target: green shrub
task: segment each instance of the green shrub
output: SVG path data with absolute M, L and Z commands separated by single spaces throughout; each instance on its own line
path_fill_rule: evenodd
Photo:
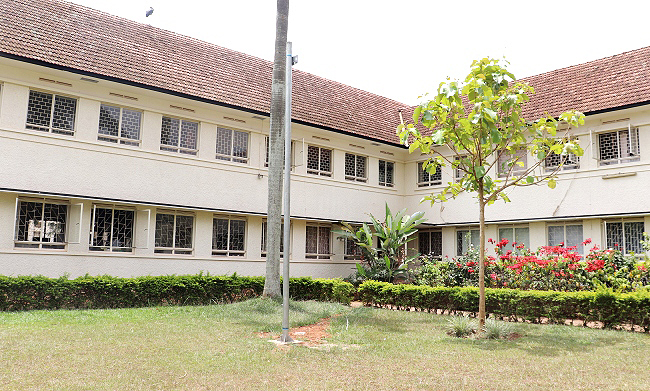
M 507 322 L 499 321 L 493 318 L 488 318 L 485 322 L 484 328 L 483 329 L 485 337 L 489 339 L 497 339 L 506 338 L 512 334 L 514 329 L 513 325 Z
M 468 336 L 472 334 L 477 330 L 478 326 L 477 321 L 466 316 L 453 316 L 448 319 L 447 329 L 449 334 L 453 336 L 462 338 Z

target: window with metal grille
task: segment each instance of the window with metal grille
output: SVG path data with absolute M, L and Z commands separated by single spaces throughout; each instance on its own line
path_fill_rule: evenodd
M 357 245 L 355 241 L 350 239 L 346 237 L 344 240 L 344 260 L 361 260 L 362 255 L 361 246 Z M 351 227 L 356 231 L 362 226 L 356 225 Z
M 517 149 L 519 150 L 508 151 L 504 151 L 499 155 L 498 162 L 498 173 L 499 177 L 504 177 L 510 174 L 519 175 L 527 170 L 527 156 L 528 154 L 526 149 Z
M 55 203 L 43 201 L 38 201 L 18 200 L 15 230 L 15 248 L 65 249 L 66 243 L 66 226 L 68 215 L 68 205 L 63 203 Z
M 626 254 L 633 252 L 636 254 L 640 254 L 645 253 L 642 246 L 644 227 L 644 221 L 614 220 L 605 222 L 606 246 L 609 248 L 617 249 Z
M 160 212 L 156 214 L 155 237 L 155 253 L 172 254 L 191 255 L 193 251 L 193 234 L 194 216 L 171 211 L 169 212 Z
M 121 209 L 110 206 L 94 206 L 93 210 L 91 223 L 90 250 L 95 251 L 129 252 L 133 252 L 133 243 L 135 210 Z
M 246 220 L 227 217 L 219 216 L 213 218 L 212 249 L 212 255 L 232 256 L 243 257 L 245 254 L 245 244 Z
M 269 136 L 265 137 L 265 160 L 264 167 L 268 167 L 269 163 L 269 141 L 270 143 Z M 293 170 L 295 165 L 294 152 L 294 143 L 292 140 L 291 145 L 291 170 Z
M 599 165 L 608 165 L 640 161 L 639 131 L 638 128 L 628 128 L 630 129 L 598 134 L 599 154 Z
M 579 161 L 579 157 L 574 154 L 568 154 L 564 155 L 553 153 L 555 152 L 550 151 L 546 158 L 544 162 L 544 166 L 546 171 L 556 171 L 561 164 L 563 170 L 578 169 L 580 166 Z
M 262 257 L 267 257 L 267 233 L 268 225 L 267 221 L 263 221 L 262 224 L 261 248 Z M 283 257 L 284 245 L 284 225 L 282 222 L 281 226 L 280 249 L 280 257 Z M 292 227 L 292 224 L 289 226 Z
M 331 255 L 330 247 L 331 229 L 330 225 L 306 225 L 306 259 L 330 259 Z
M 558 246 L 562 244 L 566 247 L 576 247 L 576 252 L 581 254 L 584 252 L 583 239 L 583 228 L 582 224 L 571 223 L 561 224 L 552 223 L 547 226 L 548 238 L 548 246 Z
M 192 155 L 197 155 L 198 124 L 199 123 L 181 119 L 162 116 L 161 137 L 161 144 L 160 149 L 165 151 L 176 152 Z
M 505 227 L 501 226 L 498 230 L 499 240 L 503 239 L 507 239 L 509 242 L 509 246 L 516 242 L 519 246 L 523 244 L 525 249 L 529 249 L 530 247 L 529 226 L 511 226 Z
M 98 136 L 98 140 L 103 141 L 136 146 L 140 145 L 140 133 L 142 118 L 142 112 L 140 111 L 105 104 L 101 104 L 100 109 Z
M 461 229 L 456 231 L 457 235 L 457 255 L 462 255 L 468 252 L 470 248 L 470 244 L 474 249 L 478 249 L 480 246 L 480 229 Z
M 367 158 L 364 156 L 357 155 L 350 153 L 345 153 L 345 179 L 353 181 L 366 182 L 367 180 L 366 168 L 367 166 Z
M 458 169 L 458 165 L 462 159 L 466 158 L 466 156 L 455 156 L 454 159 L 454 163 L 458 164 L 453 170 L 454 172 L 454 179 L 455 183 L 457 183 L 461 181 L 461 180 L 464 176 L 465 172 L 459 168 Z
M 442 172 L 440 167 L 435 167 L 436 169 L 435 173 L 431 174 L 423 168 L 425 162 L 418 162 L 417 166 L 418 174 L 418 184 L 417 182 L 418 187 L 423 187 L 442 184 Z M 431 163 L 428 167 L 434 166 Z
M 217 129 L 216 152 L 216 159 L 241 163 L 248 163 L 248 144 L 249 134 L 246 132 L 218 127 Z
M 315 146 L 309 145 L 307 153 L 307 172 L 311 174 L 326 176 L 332 176 L 332 170 L 331 166 L 332 160 L 332 150 Z
M 439 257 L 442 255 L 442 231 L 418 231 L 418 250 L 421 255 L 429 255 Z
M 38 91 L 30 90 L 28 104 L 28 109 L 26 125 L 27 129 L 49 132 L 57 134 L 74 135 L 74 129 L 77 103 L 77 99 L 65 96 Z
M 382 160 L 379 160 L 379 186 L 394 187 L 394 163 Z

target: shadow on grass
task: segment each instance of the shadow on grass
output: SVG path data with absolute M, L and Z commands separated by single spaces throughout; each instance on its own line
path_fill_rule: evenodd
M 378 332 L 397 333 L 402 334 L 408 332 L 410 327 L 418 323 L 429 323 L 424 319 L 411 319 L 401 316 L 393 316 L 390 310 L 382 310 L 366 307 L 352 309 L 346 316 L 335 319 L 332 324 L 332 327 L 346 327 L 346 325 L 355 326 L 365 328 L 375 328 Z

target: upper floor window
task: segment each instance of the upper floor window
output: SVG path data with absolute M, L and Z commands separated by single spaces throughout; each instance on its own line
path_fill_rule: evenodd
M 98 136 L 98 140 L 136 146 L 140 145 L 140 133 L 142 118 L 142 112 L 140 111 L 105 104 L 101 104 L 100 109 Z
M 161 144 L 160 149 L 166 151 L 176 152 L 193 155 L 197 155 L 198 123 L 186 120 L 175 118 L 162 116 L 161 137 Z
M 507 151 L 507 150 L 500 154 L 498 158 L 498 174 L 501 178 L 512 174 L 517 175 L 522 173 L 527 170 L 527 149 L 516 149 L 518 150 Z
M 571 223 L 561 224 L 552 223 L 554 224 L 547 226 L 548 236 L 548 246 L 558 246 L 562 245 L 565 247 L 576 247 L 576 251 L 579 253 L 583 253 L 583 228 L 582 224 Z
M 77 99 L 59 95 L 42 92 L 40 91 L 30 90 L 28 104 L 28 109 L 26 127 L 28 129 L 43 131 L 59 134 L 70 135 L 74 135 L 74 129 L 77 103 Z
M 468 252 L 471 246 L 475 249 L 479 249 L 480 243 L 480 229 L 460 229 L 456 231 L 457 235 L 457 255 L 462 255 Z
M 394 163 L 382 160 L 379 160 L 379 186 L 394 187 Z
M 332 150 L 315 146 L 309 145 L 307 153 L 307 173 L 325 176 L 332 176 Z
M 544 166 L 546 171 L 554 171 L 558 169 L 561 165 L 563 170 L 576 169 L 580 167 L 579 161 L 579 157 L 574 154 L 568 154 L 564 155 L 553 153 L 555 152 L 550 151 L 546 158 L 544 162 Z
M 367 158 L 364 156 L 357 155 L 350 153 L 345 153 L 345 179 L 353 181 L 366 182 L 367 178 L 366 168 L 367 166 Z
M 331 227 L 328 225 L 306 225 L 306 259 L 330 259 L 331 255 L 330 247 L 331 231 Z
M 636 254 L 641 254 L 645 251 L 642 246 L 644 227 L 644 221 L 632 221 L 623 219 L 623 220 L 605 221 L 606 246 L 609 248 L 617 249 L 626 254 L 633 252 Z
M 505 227 L 501 226 L 498 230 L 499 238 L 497 239 L 506 239 L 512 244 L 516 243 L 526 249 L 530 248 L 530 243 L 529 226 L 513 226 Z
M 15 247 L 24 248 L 64 249 L 66 244 L 66 227 L 68 216 L 68 205 L 63 203 L 57 203 L 41 201 L 32 201 L 18 200 L 15 230 Z
M 440 167 L 436 167 L 436 172 L 432 175 L 423 168 L 424 162 L 418 162 L 417 166 L 418 174 L 418 184 L 417 182 L 418 187 L 422 187 L 442 184 L 442 172 Z M 428 167 L 433 166 L 430 163 Z
M 442 256 L 442 231 L 418 231 L 418 249 L 420 254 L 423 255 Z
M 453 168 L 454 174 L 454 182 L 457 183 L 461 181 L 465 174 L 465 172 L 461 169 L 459 167 L 462 158 L 463 159 L 467 157 L 465 156 L 455 156 L 454 159 L 454 164 L 457 165 Z
M 265 139 L 265 160 L 264 167 L 268 167 L 269 163 L 269 146 L 270 140 L 268 136 L 266 136 Z M 294 159 L 294 143 L 292 140 L 291 145 L 291 166 L 292 164 L 291 170 L 293 170 L 295 164 Z M 283 145 L 283 150 L 284 148 L 284 143 Z
M 160 212 L 156 214 L 155 237 L 155 253 L 192 255 L 193 249 L 193 238 L 194 216 L 171 211 L 169 212 Z
M 249 134 L 246 132 L 218 127 L 217 129 L 216 152 L 216 159 L 236 162 L 241 163 L 248 163 L 248 144 Z
M 90 251 L 132 252 L 133 248 L 134 222 L 135 210 L 119 209 L 110 206 L 94 206 L 92 216 L 92 228 L 90 240 Z
M 608 165 L 638 161 L 640 160 L 639 133 L 639 128 L 629 128 L 629 129 L 599 134 L 598 136 L 600 165 Z

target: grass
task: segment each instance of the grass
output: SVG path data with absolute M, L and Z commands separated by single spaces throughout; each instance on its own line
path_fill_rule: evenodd
M 307 302 L 292 303 L 292 327 L 310 323 L 335 313 L 343 314 L 332 321 L 329 342 L 339 345 L 327 351 L 300 347 L 280 349 L 257 336 L 257 331 L 280 330 L 281 306 L 273 301 L 256 299 L 241 303 L 200 307 L 159 307 L 136 309 L 0 313 L 0 389 L 33 390 L 302 390 L 477 390 L 541 390 L 646 389 L 650 383 L 650 335 L 562 326 L 516 324 L 514 330 L 524 336 L 515 340 L 459 339 L 446 335 L 447 317 L 423 313 L 412 313 L 366 308 L 352 309 L 338 304 Z M 352 344 L 360 345 L 359 349 L 343 349 Z

